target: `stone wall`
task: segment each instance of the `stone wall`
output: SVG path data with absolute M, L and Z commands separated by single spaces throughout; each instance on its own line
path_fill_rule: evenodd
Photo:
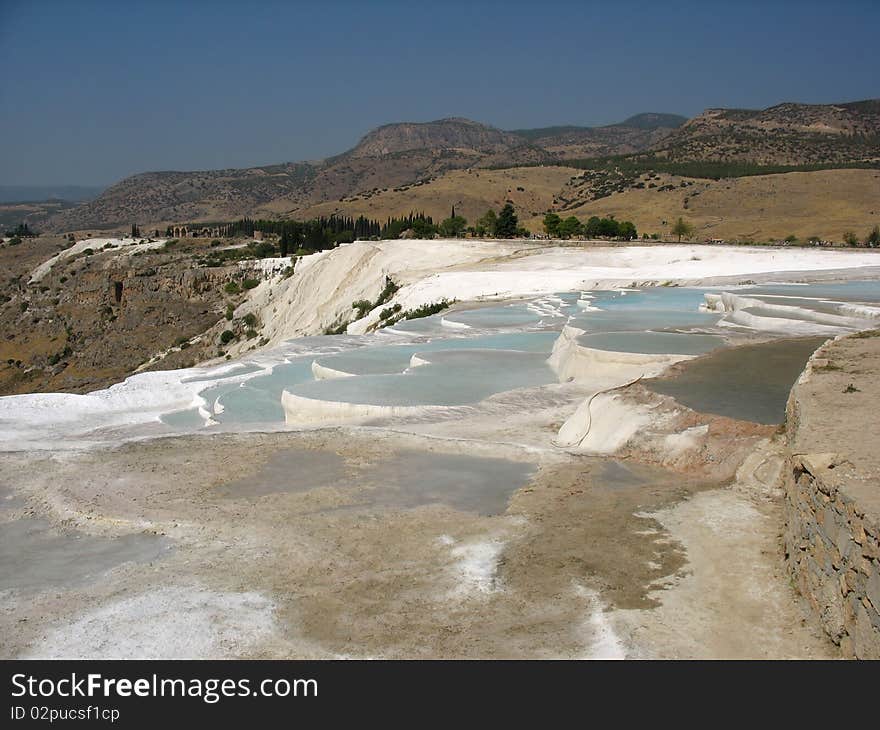
M 825 481 L 821 473 L 830 468 L 822 462 L 822 455 L 801 455 L 792 457 L 786 485 L 785 508 L 786 520 L 785 547 L 790 569 L 799 589 L 819 616 L 825 630 L 833 641 L 840 646 L 844 657 L 880 659 L 880 549 L 878 545 L 880 526 L 866 517 L 858 504 L 839 489 Z
M 878 403 L 871 388 L 863 382 L 877 375 L 868 371 L 878 367 L 880 338 L 873 342 L 833 341 L 817 351 L 789 398 L 787 421 L 789 452 L 785 480 L 785 519 L 784 544 L 788 566 L 794 581 L 819 618 L 825 631 L 846 658 L 880 659 L 880 510 L 876 509 L 880 489 L 872 440 L 876 432 Z

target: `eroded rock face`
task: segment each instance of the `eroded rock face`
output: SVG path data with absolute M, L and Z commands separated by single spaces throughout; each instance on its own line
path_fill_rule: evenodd
M 158 354 L 173 350 L 150 367 L 173 368 L 192 364 L 217 354 L 216 337 L 195 338 L 224 320 L 227 304 L 237 305 L 244 295 L 229 295 L 224 288 L 229 282 L 240 280 L 243 274 L 238 265 L 208 268 L 198 267 L 194 259 L 199 246 L 207 246 L 206 242 L 186 244 L 176 251 L 146 251 L 137 256 L 110 249 L 57 262 L 38 282 L 30 283 L 28 270 L 15 270 L 3 293 L 9 298 L 0 307 L 0 394 L 46 391 L 87 392 L 120 381 Z

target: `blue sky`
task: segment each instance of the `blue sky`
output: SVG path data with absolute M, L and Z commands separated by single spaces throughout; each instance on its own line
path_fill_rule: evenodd
M 880 96 L 880 61 L 877 53 L 880 1 L 836 2 L 659 2 L 480 2 L 304 2 L 96 1 L 0 0 L 0 184 L 107 184 L 139 171 L 235 167 L 323 157 L 348 149 L 368 130 L 383 123 L 463 116 L 508 129 L 534 126 L 610 123 L 645 110 L 693 115 L 710 106 L 764 107 L 783 101 L 824 103 Z

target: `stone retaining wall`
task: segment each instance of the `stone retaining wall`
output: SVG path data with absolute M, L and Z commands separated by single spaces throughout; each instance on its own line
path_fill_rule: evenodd
M 880 659 L 880 526 L 868 518 L 855 501 L 823 479 L 823 472 L 833 468 L 822 455 L 795 455 L 790 459 L 785 488 L 785 547 L 789 568 L 800 590 L 819 616 L 824 629 L 846 657 Z
M 878 427 L 875 374 L 869 371 L 880 362 L 877 346 L 880 338 L 870 343 L 841 340 L 825 344 L 814 356 L 789 398 L 786 427 L 790 449 L 784 477 L 784 544 L 789 571 L 799 589 L 818 616 L 825 631 L 846 658 L 880 659 L 880 512 L 877 508 L 878 487 L 877 452 L 872 446 Z

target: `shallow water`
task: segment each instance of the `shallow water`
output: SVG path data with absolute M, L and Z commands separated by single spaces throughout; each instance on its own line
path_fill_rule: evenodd
M 420 352 L 415 354 L 429 363 L 400 374 L 373 375 L 318 381 L 305 382 L 289 389 L 292 394 L 312 399 L 372 405 L 395 406 L 437 405 L 450 406 L 475 403 L 494 394 L 518 388 L 536 386 L 556 382 L 556 375 L 546 363 L 547 354 L 515 351 L 475 350 L 440 350 L 435 352 Z
M 73 531 L 53 529 L 47 521 L 39 519 L 20 519 L 0 524 L 0 590 L 38 590 L 80 584 L 126 562 L 146 563 L 159 559 L 170 549 L 171 542 L 165 537 L 143 534 L 132 534 L 112 538 L 96 537 Z
M 376 507 L 398 509 L 410 509 L 429 504 L 440 503 L 459 510 L 488 515 L 503 513 L 513 492 L 528 483 L 536 468 L 535 464 L 515 462 L 504 459 L 407 450 L 391 453 L 372 463 L 350 468 L 338 453 L 302 448 L 290 448 L 277 453 L 255 474 L 232 481 L 217 488 L 214 493 L 217 497 L 254 499 L 272 493 L 302 493 L 323 487 L 332 487 L 348 494 L 353 503 L 334 509 L 359 509 Z
M 0 511 L 12 510 L 24 506 L 25 502 L 21 498 L 16 496 L 10 488 L 4 485 L 0 484 Z
M 849 302 L 880 302 L 880 280 L 856 280 L 847 282 L 827 283 L 793 284 L 787 285 L 783 284 L 765 285 L 737 289 L 735 293 L 741 293 L 748 296 L 755 295 L 778 295 L 796 297 L 806 297 L 839 300 Z
M 502 514 L 506 509 L 510 498 L 515 491 L 528 483 L 537 468 L 534 464 L 517 462 L 504 459 L 414 451 L 402 451 L 360 471 L 358 481 L 370 485 L 364 495 L 370 504 L 388 508 L 407 509 L 429 504 L 440 503 L 458 510 L 487 515 Z
M 771 306 L 790 306 L 808 310 L 808 312 L 817 312 L 823 314 L 831 314 L 849 316 L 853 315 L 842 310 L 842 305 L 837 302 L 820 299 L 814 299 L 799 297 L 757 295 L 752 297 Z M 780 316 L 777 312 L 776 316 Z
M 256 475 L 250 475 L 219 486 L 214 492 L 215 496 L 223 497 L 253 499 L 269 494 L 284 492 L 303 492 L 323 486 L 344 486 L 349 482 L 344 458 L 333 452 L 300 448 L 288 448 L 273 455 Z
M 658 287 L 638 290 L 573 292 L 508 303 L 495 303 L 450 310 L 364 336 L 306 337 L 288 341 L 278 353 L 291 361 L 277 364 L 269 374 L 247 375 L 263 368 L 248 360 L 225 373 L 199 394 L 206 401 L 202 413 L 195 407 L 162 416 L 164 424 L 187 431 L 205 426 L 207 416 L 229 428 L 237 424 L 277 426 L 286 420 L 280 399 L 283 391 L 318 400 L 392 406 L 457 406 L 471 404 L 506 390 L 556 382 L 555 375 L 544 362 L 565 322 L 587 331 L 579 343 L 599 349 L 651 354 L 699 355 L 726 345 L 717 327 L 721 314 L 702 310 L 706 288 Z M 843 301 L 880 301 L 880 281 L 800 286 L 775 285 L 737 289 L 743 295 L 765 297 L 769 305 L 777 292 L 786 296 L 785 302 L 832 314 L 838 305 L 810 297 L 834 296 Z M 316 381 L 311 363 L 355 376 Z M 759 307 L 756 313 L 811 321 L 810 314 L 781 313 Z M 410 368 L 414 354 L 430 364 Z M 209 377 L 202 372 L 193 382 Z M 450 323 L 467 327 L 448 327 Z
M 445 321 L 466 325 L 473 328 L 488 329 L 495 329 L 509 327 L 522 327 L 536 324 L 545 316 L 562 316 L 559 312 L 553 312 L 554 308 L 547 306 L 530 307 L 526 304 L 516 303 L 493 306 L 489 306 L 449 313 L 444 316 Z
M 637 486 L 644 484 L 655 476 L 655 472 L 648 467 L 640 465 L 626 465 L 619 461 L 611 459 L 602 460 L 601 466 L 592 477 L 594 482 L 601 485 L 614 487 Z
M 667 378 L 658 378 L 644 381 L 645 385 L 655 392 L 671 396 L 684 405 L 697 411 L 765 424 L 775 424 L 783 422 L 789 392 L 802 371 L 808 358 L 827 339 L 821 337 L 782 340 L 721 350 L 681 364 L 677 373 Z
M 716 335 L 657 332 L 617 332 L 584 335 L 578 338 L 579 344 L 591 348 L 612 351 L 649 354 L 670 354 L 691 355 L 702 354 L 718 348 L 725 344 L 725 338 Z
M 570 322 L 572 326 L 591 332 L 631 330 L 694 328 L 710 328 L 720 320 L 720 314 L 703 311 L 699 308 L 704 302 L 704 290 L 672 287 L 659 287 L 654 289 L 614 292 L 596 292 L 589 304 L 601 311 L 585 311 L 580 308 Z
M 549 355 L 558 332 L 552 331 L 537 331 L 535 332 L 517 332 L 466 338 L 441 339 L 425 343 L 406 345 L 372 347 L 316 358 L 318 364 L 343 372 L 360 375 L 401 373 L 409 367 L 411 358 L 413 354 L 450 350 L 495 349 L 545 353 Z

